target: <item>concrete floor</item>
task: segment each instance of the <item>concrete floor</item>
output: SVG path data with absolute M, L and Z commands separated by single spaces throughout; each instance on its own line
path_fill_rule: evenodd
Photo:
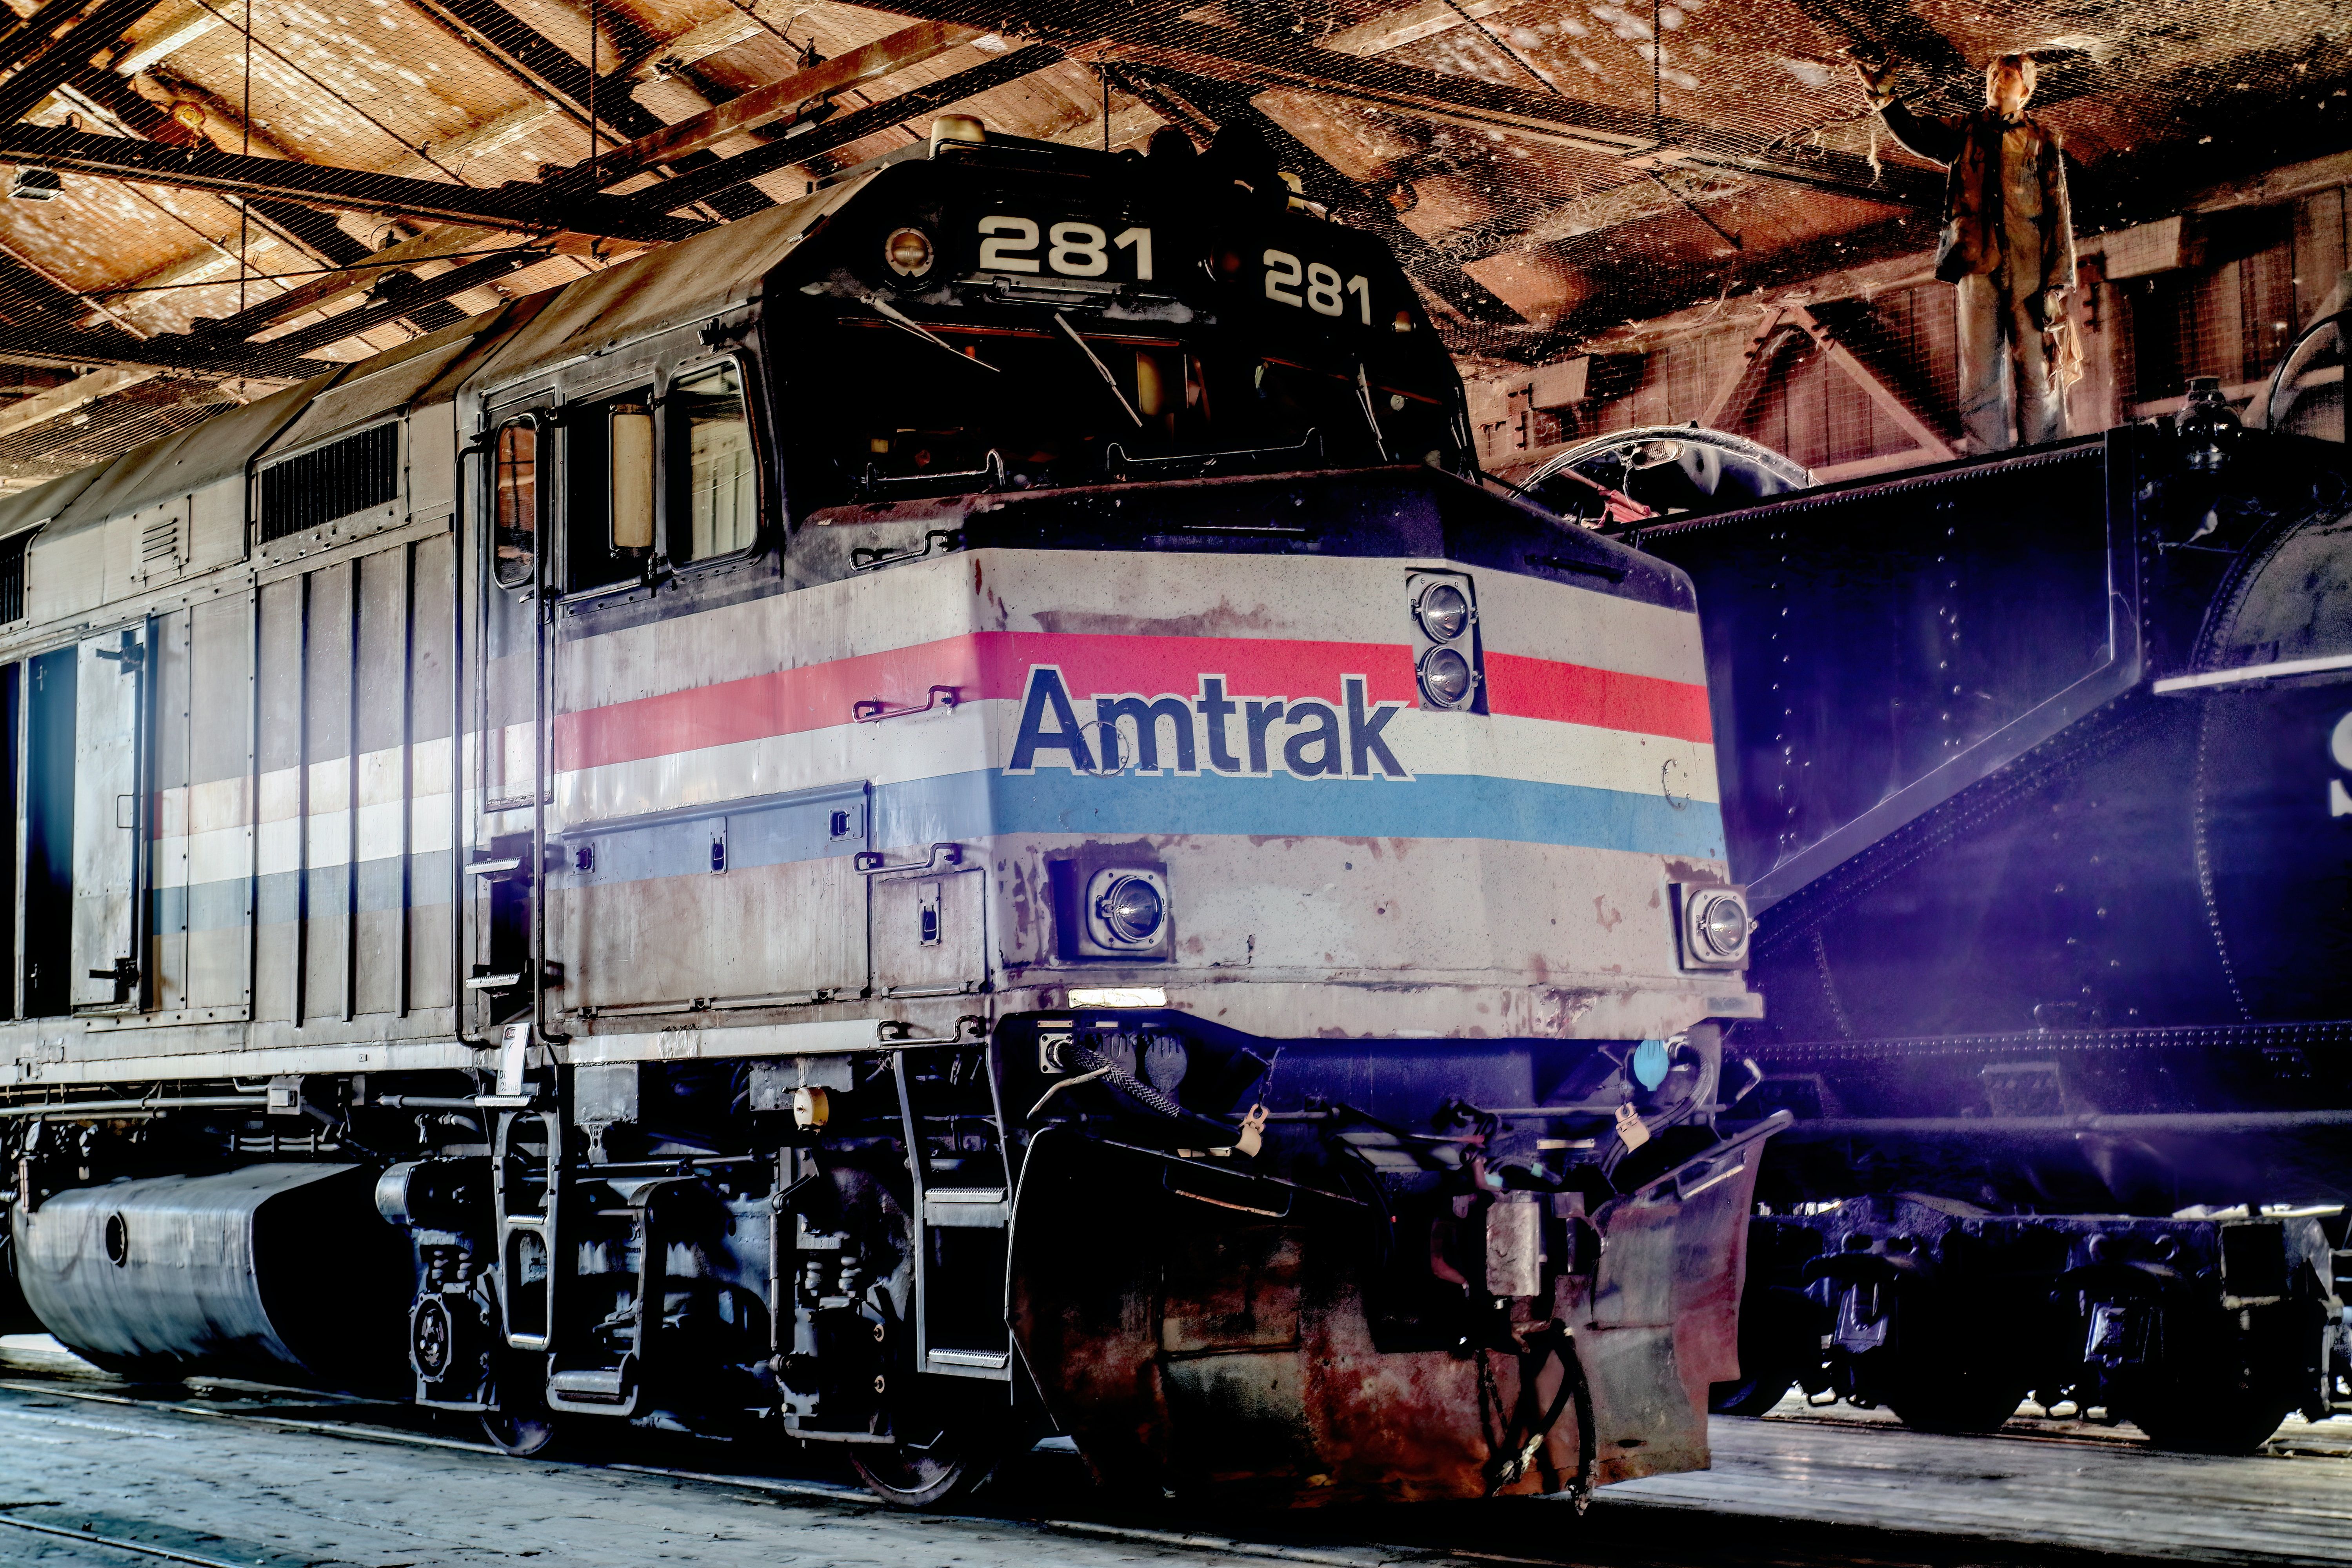
M 983 1507 L 954 1518 L 892 1513 L 808 1461 L 778 1454 L 761 1476 L 714 1473 L 761 1459 L 719 1445 L 630 1446 L 617 1464 L 540 1464 L 506 1460 L 404 1413 L 247 1385 L 137 1390 L 96 1376 L 68 1358 L 19 1343 L 0 1351 L 0 1563 L 107 1568 L 178 1562 L 198 1568 L 440 1568 L 522 1563 L 616 1568 L 676 1563 L 718 1568 L 1053 1568 L 1255 1560 L 1349 1568 L 1486 1563 L 1668 1568 L 1675 1564 L 2108 1564 L 2155 1558 L 2210 1563 L 2352 1564 L 2352 1422 L 2289 1426 L 2263 1456 L 2221 1460 L 2153 1454 L 2126 1429 L 2021 1418 L 2001 1436 L 1960 1439 L 1912 1434 L 1866 1413 L 1826 1416 L 1792 1400 L 1766 1420 L 1717 1419 L 1715 1470 L 1608 1489 L 1582 1520 L 1563 1504 L 1539 1501 L 1247 1518 L 1110 1514 L 1089 1496 L 1074 1457 L 1041 1450 Z

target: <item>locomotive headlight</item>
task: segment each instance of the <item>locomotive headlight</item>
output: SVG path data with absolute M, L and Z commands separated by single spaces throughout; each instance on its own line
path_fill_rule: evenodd
M 1749 928 L 1748 917 L 1734 898 L 1724 897 L 1709 900 L 1699 921 L 1700 933 L 1709 947 L 1718 955 L 1733 956 L 1745 946 Z
M 1475 673 L 1467 658 L 1453 647 L 1440 646 L 1428 650 L 1420 662 L 1419 674 L 1423 689 L 1433 703 L 1444 708 L 1459 708 L 1467 701 L 1475 685 Z
M 1114 868 L 1097 871 L 1089 879 L 1083 909 L 1088 935 L 1098 951 L 1145 955 L 1167 944 L 1169 900 L 1165 879 L 1159 872 L 1135 868 Z
M 1141 945 L 1152 940 L 1164 921 L 1164 901 L 1157 889 L 1140 876 L 1127 876 L 1115 879 L 1107 893 L 1097 903 L 1097 913 L 1114 938 L 1124 943 Z
M 923 229 L 912 226 L 902 226 L 892 231 L 884 241 L 884 256 L 887 263 L 898 276 L 910 279 L 919 279 L 928 274 L 933 265 L 935 251 L 931 239 Z
M 1466 596 L 1452 584 L 1440 583 L 1430 587 L 1421 596 L 1413 609 L 1421 626 L 1433 641 L 1442 643 L 1450 642 L 1460 637 L 1472 621 L 1472 610 Z
M 1741 889 L 1717 886 L 1680 888 L 1684 965 L 1692 968 L 1737 968 L 1745 965 L 1754 925 Z

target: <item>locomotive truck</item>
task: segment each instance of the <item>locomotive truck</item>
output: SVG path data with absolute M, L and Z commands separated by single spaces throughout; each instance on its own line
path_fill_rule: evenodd
M 511 1453 L 625 1425 L 828 1447 L 895 1503 L 940 1502 L 1055 1424 L 1108 1484 L 1297 1501 L 1554 1491 L 1706 1463 L 1706 1391 L 1733 1375 L 1747 1215 L 1767 1121 L 1718 1133 L 1721 1025 L 1753 1016 L 1744 896 L 1727 876 L 1698 625 L 1684 573 L 1479 483 L 1456 374 L 1402 273 L 1378 242 L 1307 209 L 1257 153 L 1163 140 L 1149 158 L 1021 141 L 949 116 L 928 140 L 765 211 L 325 374 L 0 504 L 0 752 L 10 798 L 0 1087 L 14 1314 L 130 1376 L 226 1373 L 389 1394 L 482 1427 Z

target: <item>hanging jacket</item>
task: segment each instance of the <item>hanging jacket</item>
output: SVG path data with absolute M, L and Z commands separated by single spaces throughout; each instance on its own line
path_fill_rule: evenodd
M 1898 142 L 1919 156 L 1949 166 L 1942 228 L 1936 262 L 1937 276 L 1947 282 L 1997 270 L 2003 264 L 2005 220 L 2031 219 L 2039 239 L 2036 278 L 2011 279 L 2012 289 L 2054 292 L 2073 288 L 2075 258 L 2062 149 L 2056 135 L 2028 117 L 2011 121 L 1989 106 L 1964 116 L 1921 116 L 1896 100 L 1882 106 L 1883 119 Z M 2034 177 L 2020 181 L 2011 193 L 2017 201 L 2005 201 L 2001 175 L 2001 144 L 2012 129 L 2026 132 L 2022 155 L 2031 164 Z M 2007 212 L 2019 202 L 2031 203 L 2031 211 Z

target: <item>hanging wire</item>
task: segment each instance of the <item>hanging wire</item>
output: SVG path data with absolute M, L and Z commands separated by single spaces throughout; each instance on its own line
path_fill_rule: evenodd
M 1654 138 L 1663 143 L 1662 75 L 1663 63 L 1662 7 L 1663 0 L 1653 0 L 1653 31 L 1652 35 L 1653 80 L 1653 123 Z
M 246 0 L 242 101 L 240 110 L 241 155 L 250 156 L 252 123 L 252 68 L 253 65 L 252 0 Z M 238 283 L 238 313 L 242 315 L 247 305 L 247 279 L 252 270 L 248 257 L 250 246 L 250 200 L 241 200 L 239 204 Z

